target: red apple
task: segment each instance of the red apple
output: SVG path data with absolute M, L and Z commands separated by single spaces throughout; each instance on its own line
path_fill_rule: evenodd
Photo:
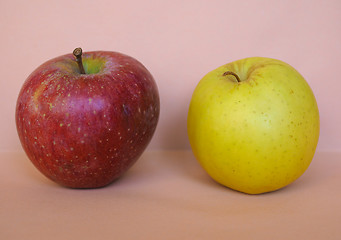
M 102 51 L 86 52 L 81 60 L 82 53 L 80 48 L 74 50 L 74 55 L 68 54 L 50 60 L 38 67 L 26 80 L 19 94 L 16 109 L 16 122 L 18 134 L 22 145 L 31 162 L 48 178 L 64 186 L 75 188 L 93 188 L 102 187 L 112 182 L 126 172 L 136 161 L 146 148 L 152 137 L 158 121 L 160 104 L 157 86 L 151 74 L 142 64 L 133 58 L 117 52 Z

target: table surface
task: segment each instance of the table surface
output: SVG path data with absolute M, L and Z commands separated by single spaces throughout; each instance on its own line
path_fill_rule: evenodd
M 77 190 L 60 187 L 47 179 L 37 171 L 22 152 L 0 154 L 0 239 L 50 239 L 165 239 L 317 239 L 341 239 L 341 153 L 316 153 L 312 163 L 304 175 L 292 184 L 278 191 L 259 195 L 248 195 L 231 190 L 215 183 L 201 168 L 190 151 L 148 151 L 138 161 L 122 178 L 105 188 L 88 190 Z

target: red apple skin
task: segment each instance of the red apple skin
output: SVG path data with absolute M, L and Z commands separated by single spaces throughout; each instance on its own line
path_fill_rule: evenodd
M 61 185 L 72 188 L 96 188 L 105 186 L 121 176 L 133 165 L 143 152 L 152 138 L 157 125 L 160 108 L 159 96 L 156 84 L 151 74 L 142 64 L 133 58 L 117 52 L 98 51 L 83 53 L 83 59 L 99 59 L 105 63 L 100 72 L 92 74 L 80 74 L 73 54 L 64 55 L 48 61 L 36 69 L 26 80 L 19 94 L 16 107 L 16 122 L 18 134 L 22 145 L 28 157 L 40 172 L 50 179 Z

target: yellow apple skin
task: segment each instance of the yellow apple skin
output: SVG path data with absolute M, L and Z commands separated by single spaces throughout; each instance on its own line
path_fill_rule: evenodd
M 317 104 L 311 88 L 300 74 L 291 66 L 276 59 L 253 57 L 236 61 L 222 66 L 210 72 L 200 81 L 193 94 L 189 109 L 187 123 L 189 140 L 195 157 L 210 176 L 217 182 L 232 189 L 249 194 L 257 194 L 274 191 L 291 183 L 301 176 L 311 163 L 319 139 L 319 114 Z M 223 75 L 228 71 L 232 71 L 240 77 L 239 83 L 234 75 Z

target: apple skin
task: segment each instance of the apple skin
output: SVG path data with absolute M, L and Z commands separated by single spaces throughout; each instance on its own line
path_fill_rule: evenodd
M 201 165 L 212 178 L 219 183 L 232 189 L 249 194 L 258 194 L 277 190 L 293 182 L 303 174 L 311 162 L 318 142 L 319 134 L 319 114 L 317 104 L 312 91 L 302 76 L 291 66 L 281 61 L 268 58 L 254 57 L 240 60 L 224 65 L 209 73 L 200 81 L 193 94 L 189 108 L 187 125 L 189 140 L 194 154 Z M 232 71 L 240 77 L 240 82 L 232 75 L 223 75 L 228 71 Z
M 112 182 L 123 174 L 133 165 L 143 152 L 152 138 L 157 125 L 160 109 L 159 96 L 157 86 L 151 74 L 142 64 L 133 58 L 117 52 L 101 51 L 83 53 L 83 63 L 87 74 L 80 74 L 78 66 L 73 55 L 69 54 L 58 57 L 48 61 L 36 69 L 26 80 L 18 96 L 16 108 L 16 122 L 18 134 L 23 148 L 31 161 L 45 176 L 61 185 L 72 188 L 95 188 L 102 187 Z

